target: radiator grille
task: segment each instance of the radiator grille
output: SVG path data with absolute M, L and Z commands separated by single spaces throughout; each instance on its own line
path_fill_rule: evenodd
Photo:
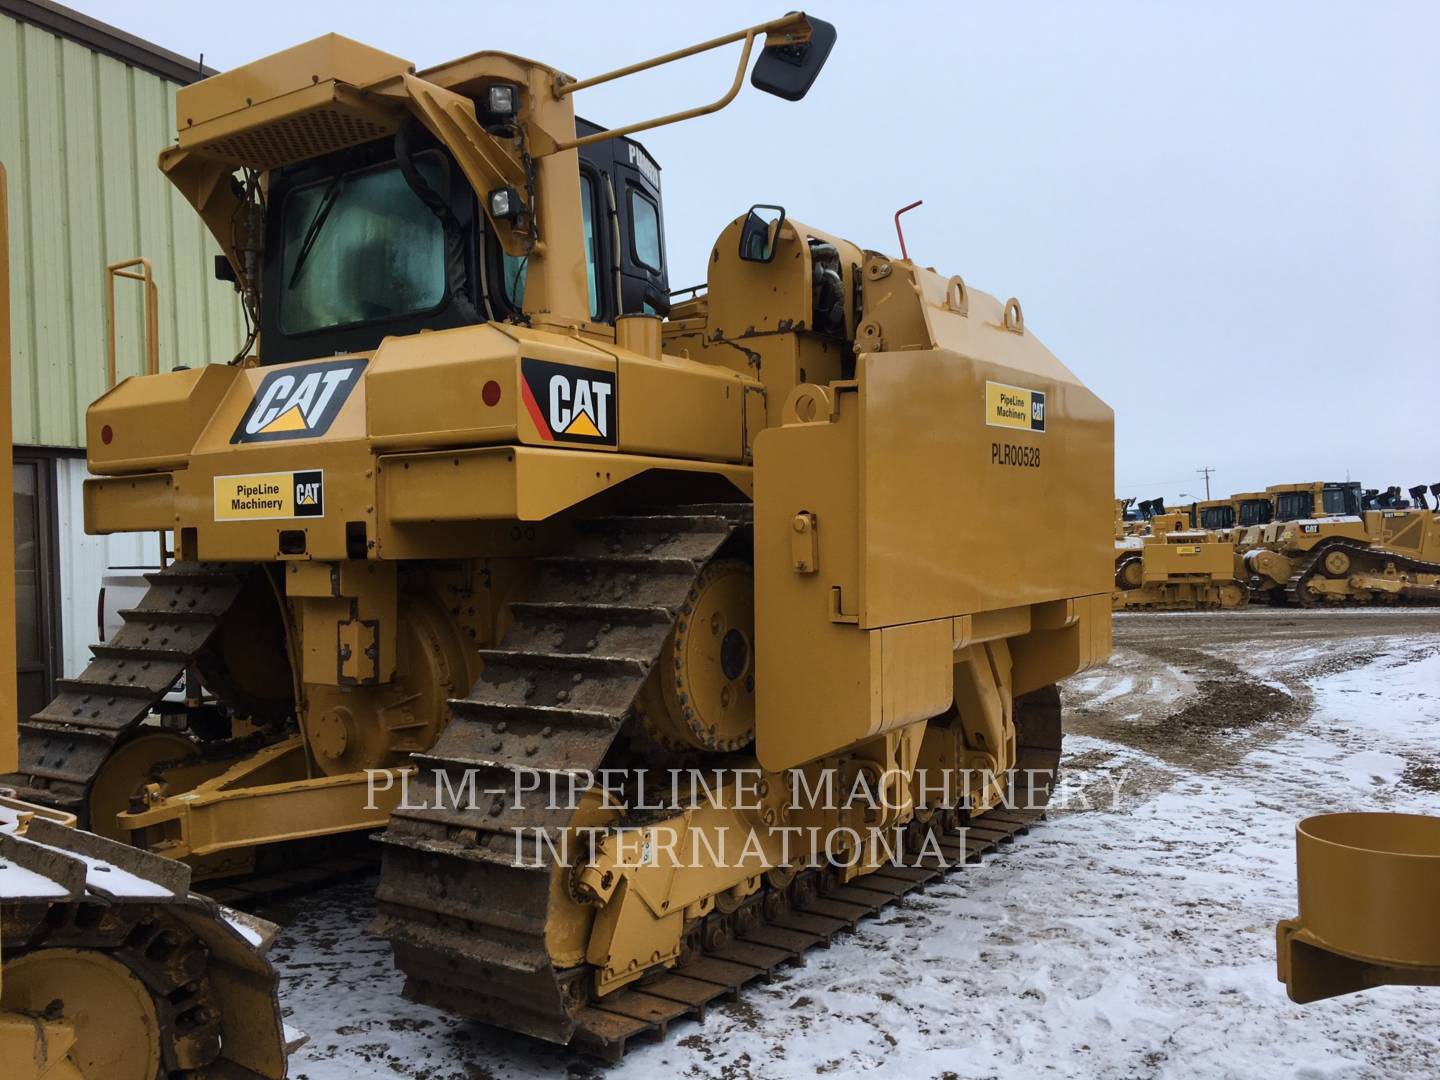
M 207 142 L 200 147 L 205 153 L 231 161 L 236 165 L 266 170 L 374 140 L 394 132 L 395 125 L 378 119 L 374 114 L 355 112 L 331 105 L 282 118 L 271 123 Z

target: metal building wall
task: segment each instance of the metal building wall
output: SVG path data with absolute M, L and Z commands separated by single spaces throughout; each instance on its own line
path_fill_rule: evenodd
M 0 12 L 0 155 L 10 172 L 13 344 L 13 409 L 16 444 L 78 447 L 84 444 L 84 408 L 105 389 L 104 265 L 143 254 L 152 260 L 160 293 L 160 369 L 230 360 L 243 340 L 241 313 L 232 286 L 213 280 L 213 256 L 219 252 L 196 216 L 155 167 L 156 156 L 173 141 L 175 83 Z M 120 378 L 143 370 L 142 301 L 138 282 L 120 282 L 117 294 L 118 368 Z
M 104 575 L 114 567 L 159 568 L 159 535 L 155 533 L 131 533 L 96 536 L 86 535 L 83 528 L 83 482 L 88 476 L 83 457 L 62 457 L 57 461 L 56 490 L 57 531 L 60 538 L 57 598 L 61 631 L 62 676 L 77 676 L 91 660 L 90 645 L 106 636 L 97 628 L 97 602 Z

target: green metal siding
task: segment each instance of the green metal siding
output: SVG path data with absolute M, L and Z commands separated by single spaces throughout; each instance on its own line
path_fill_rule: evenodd
M 213 280 L 213 257 L 219 250 L 189 205 L 177 194 L 155 165 L 157 154 L 173 141 L 175 83 L 0 13 L 0 156 L 10 173 L 13 341 L 14 441 L 19 444 L 82 447 L 84 408 L 105 389 L 105 264 L 143 255 L 151 258 L 160 296 L 160 370 L 231 359 L 243 340 L 243 323 L 233 286 Z M 120 378 L 143 371 L 143 310 L 139 282 L 117 282 L 117 365 Z

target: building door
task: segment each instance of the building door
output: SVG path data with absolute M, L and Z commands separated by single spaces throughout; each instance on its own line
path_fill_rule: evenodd
M 14 460 L 14 526 L 15 530 L 17 675 L 19 714 L 22 719 L 37 712 L 54 697 L 54 682 L 59 673 L 60 649 L 54 460 L 50 455 L 16 446 Z

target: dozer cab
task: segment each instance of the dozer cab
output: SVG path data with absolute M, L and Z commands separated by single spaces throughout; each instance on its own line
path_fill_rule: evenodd
M 1214 533 L 1238 543 L 1246 530 L 1267 523 L 1273 516 L 1273 496 L 1262 492 L 1236 494 L 1224 499 L 1202 501 L 1195 504 L 1195 527 Z
M 1243 554 L 1254 592 L 1267 594 L 1272 604 L 1308 607 L 1325 604 L 1359 603 L 1432 602 L 1440 600 L 1440 511 L 1429 508 L 1364 509 L 1365 496 L 1358 483 L 1277 486 L 1266 490 L 1276 493 L 1275 519 L 1259 531 L 1257 545 Z M 1399 488 L 1395 487 L 1386 501 L 1394 506 Z
M 1212 532 L 1228 531 L 1235 528 L 1237 513 L 1233 499 L 1197 501 L 1194 508 L 1196 527 Z
M 1236 526 L 1241 529 L 1247 529 L 1267 524 L 1273 519 L 1275 499 L 1273 495 L 1267 492 L 1233 494 L 1232 501 L 1235 506 Z
M 123 380 L 88 410 L 87 530 L 170 532 L 176 555 L 86 671 L 22 728 L 16 784 L 27 798 L 72 811 L 97 830 L 190 864 L 198 877 L 241 875 L 303 841 L 383 830 L 378 931 L 390 939 L 409 996 L 530 1035 L 609 1053 L 753 979 L 960 860 L 1031 826 L 1050 795 L 1061 744 L 1058 680 L 1105 660 L 1110 648 L 1108 502 L 1113 481 L 1113 413 L 1036 339 L 1019 302 L 809 226 L 780 207 L 757 204 L 720 229 L 699 295 L 668 294 L 658 166 L 629 135 L 725 107 L 744 82 L 791 101 L 803 97 L 835 39 L 829 24 L 798 13 L 585 80 L 506 53 L 480 52 L 431 68 L 331 35 L 184 88 L 177 95 L 178 140 L 159 163 L 219 241 L 254 333 L 238 358 L 195 356 L 185 369 Z M 575 119 L 577 93 L 725 44 L 741 52 L 733 84 L 715 103 L 604 130 Z M 151 708 L 183 672 L 217 703 L 204 715 L 156 727 Z

